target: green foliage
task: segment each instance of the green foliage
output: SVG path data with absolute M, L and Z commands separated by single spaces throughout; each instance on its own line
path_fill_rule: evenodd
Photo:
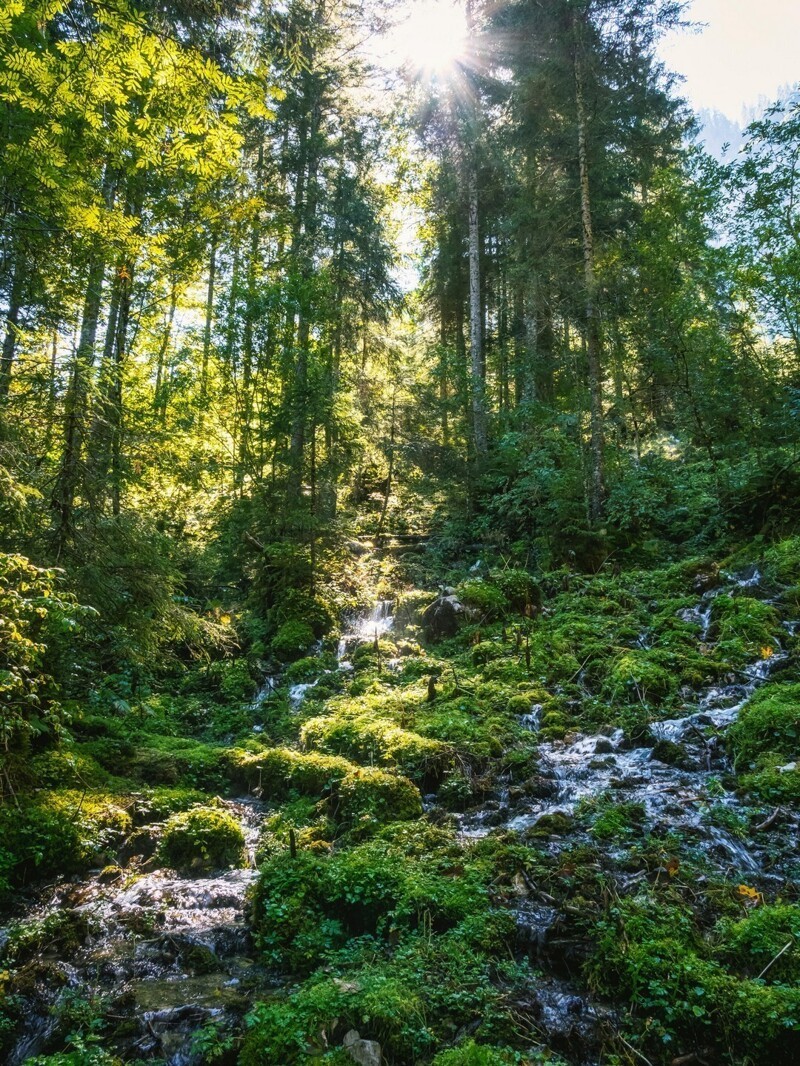
M 457 588 L 458 596 L 463 603 L 483 619 L 492 620 L 503 616 L 508 607 L 508 601 L 503 591 L 497 586 L 479 578 L 463 581 Z
M 245 844 L 243 832 L 239 824 L 231 815 L 220 809 L 212 807 L 196 807 L 182 813 L 172 815 L 167 821 L 158 852 L 159 859 L 166 864 L 177 869 L 219 869 L 231 866 L 241 867 L 246 864 Z
M 227 752 L 225 756 L 228 771 L 235 782 L 240 782 L 250 789 L 258 788 L 263 796 L 270 799 L 282 799 L 297 793 L 314 796 L 318 796 L 332 787 L 354 769 L 353 765 L 344 758 L 311 752 L 304 753 L 284 748 L 274 748 L 253 754 L 237 751 Z
M 736 767 L 740 770 L 754 766 L 759 757 L 770 755 L 785 757 L 787 761 L 793 760 L 798 751 L 798 738 L 800 734 L 800 685 L 775 683 L 762 687 L 746 705 L 729 731 L 728 737 L 734 756 Z
M 15 888 L 26 881 L 51 876 L 56 873 L 74 873 L 111 855 L 132 826 L 131 816 L 123 807 L 119 797 L 97 793 L 66 790 L 39 792 L 18 807 L 7 804 L 0 806 L 0 900 L 7 901 Z
M 57 665 L 87 612 L 77 606 L 74 597 L 60 592 L 58 586 L 61 574 L 57 571 L 38 568 L 22 556 L 0 553 L 0 744 L 5 754 L 19 749 L 34 737 L 59 735 L 63 717 L 61 707 L 56 698 L 59 686 L 48 671 Z
M 289 660 L 297 658 L 308 650 L 314 640 L 313 628 L 306 622 L 295 620 L 290 620 L 283 623 L 278 629 L 271 643 L 272 652 L 281 660 Z

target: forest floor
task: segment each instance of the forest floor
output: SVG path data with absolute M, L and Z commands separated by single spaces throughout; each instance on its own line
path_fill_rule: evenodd
M 160 694 L 104 714 L 88 711 L 73 723 L 75 742 L 33 758 L 39 787 L 3 813 L 18 886 L 3 935 L 1 1037 L 10 1066 L 30 1060 L 60 1066 L 124 1062 L 281 1064 L 321 1062 L 495 1066 L 514 1063 L 789 1064 L 800 1060 L 800 913 L 796 843 L 800 811 L 800 669 L 796 656 L 800 610 L 800 538 L 767 547 L 756 545 L 727 560 L 699 559 L 655 569 L 582 575 L 563 570 L 538 575 L 473 558 L 444 569 L 418 549 L 355 558 L 362 586 L 385 597 L 268 680 L 258 695 L 214 706 L 196 695 Z M 425 611 L 438 598 L 438 624 Z

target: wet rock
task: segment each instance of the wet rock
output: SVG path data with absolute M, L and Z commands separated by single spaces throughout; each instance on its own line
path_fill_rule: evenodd
M 466 609 L 456 595 L 445 595 L 438 598 L 426 608 L 422 616 L 423 629 L 427 638 L 433 640 L 439 640 L 456 635 Z
M 120 866 L 113 864 L 105 867 L 99 874 L 97 879 L 100 884 L 110 884 L 118 881 L 123 877 L 124 872 Z
M 595 754 L 609 754 L 614 752 L 614 746 L 610 739 L 602 737 L 595 743 Z
M 574 821 L 572 816 L 563 812 L 557 811 L 541 815 L 529 829 L 529 834 L 533 836 L 566 835 L 573 829 Z
M 667 739 L 659 739 L 653 748 L 650 758 L 671 766 L 686 769 L 691 766 L 691 760 L 681 746 Z
M 118 859 L 121 864 L 126 864 L 134 858 L 145 860 L 151 859 L 157 851 L 163 832 L 162 827 L 154 826 L 147 826 L 136 830 L 128 837 L 119 850 Z
M 525 796 L 530 798 L 541 799 L 553 798 L 558 794 L 559 786 L 556 779 L 542 775 L 534 775 L 523 782 L 519 787 Z
M 352 1060 L 361 1066 L 381 1066 L 383 1060 L 380 1046 L 378 1042 L 361 1038 L 359 1032 L 351 1029 L 344 1037 L 343 1045 Z
M 708 571 L 699 573 L 695 577 L 693 584 L 694 591 L 699 594 L 704 594 L 718 587 L 720 583 L 719 569 L 715 567 Z
M 652 732 L 647 727 L 638 727 L 632 729 L 625 734 L 618 744 L 618 749 L 622 751 L 627 751 L 645 748 L 652 748 L 657 740 Z

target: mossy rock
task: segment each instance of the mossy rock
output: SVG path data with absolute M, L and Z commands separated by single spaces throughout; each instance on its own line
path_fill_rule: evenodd
M 185 812 L 174 815 L 167 821 L 158 851 L 159 860 L 178 870 L 198 869 L 209 870 L 246 866 L 245 839 L 240 825 L 230 814 L 216 807 L 198 807 Z
M 682 769 L 688 769 L 691 765 L 692 761 L 684 749 L 679 745 L 667 739 L 663 738 L 657 741 L 651 753 L 651 758 L 667 765 L 675 766 Z
M 390 719 L 378 717 L 369 709 L 360 714 L 357 707 L 354 713 L 341 712 L 307 721 L 301 729 L 301 741 L 304 745 L 330 754 L 344 756 L 360 763 L 376 762 L 397 768 L 402 772 L 417 778 L 433 773 L 438 774 L 443 766 L 450 761 L 449 749 L 440 741 L 403 728 Z
M 740 771 L 754 767 L 759 756 L 767 755 L 780 756 L 787 762 L 794 761 L 800 751 L 800 683 L 773 683 L 762 687 L 742 709 L 737 719 L 728 731 L 728 741 L 733 752 L 736 769 Z
M 258 753 L 252 753 L 230 748 L 224 755 L 224 760 L 229 774 L 234 783 L 251 791 L 257 788 L 265 799 L 280 800 L 297 793 L 318 797 L 327 791 L 353 769 L 353 764 L 347 760 L 338 756 L 309 752 L 305 753 L 286 748 L 272 748 Z
M 337 820 L 349 825 L 354 825 L 363 821 L 383 824 L 395 821 L 403 821 L 420 817 L 422 813 L 422 803 L 419 791 L 409 779 L 374 768 L 356 768 L 344 777 L 337 787 L 335 813 Z
M 280 626 L 271 642 L 271 651 L 280 661 L 288 661 L 299 658 L 307 651 L 313 643 L 315 638 L 314 630 L 308 622 L 294 619 L 285 622 Z
M 567 835 L 574 829 L 575 821 L 572 815 L 557 811 L 549 814 L 545 814 L 538 818 L 535 824 L 528 831 L 528 835 L 532 837 L 561 836 Z

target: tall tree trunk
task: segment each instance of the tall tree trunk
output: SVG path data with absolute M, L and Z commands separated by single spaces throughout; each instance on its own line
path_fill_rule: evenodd
M 587 142 L 587 122 L 579 28 L 575 20 L 575 91 L 577 122 L 582 239 L 584 266 L 586 348 L 590 397 L 590 441 L 591 461 L 589 493 L 589 515 L 592 522 L 601 521 L 604 508 L 604 436 L 602 390 L 601 344 L 597 307 L 597 292 Z
M 20 317 L 26 270 L 22 255 L 18 252 L 14 260 L 14 266 L 6 320 L 6 329 L 0 359 L 0 402 L 5 401 L 9 392 L 20 321 Z
M 54 535 L 57 557 L 60 557 L 70 540 L 74 530 L 74 503 L 79 481 L 82 446 L 86 429 L 86 420 L 91 373 L 94 365 L 105 265 L 102 255 L 96 254 L 89 266 L 78 343 L 73 360 L 65 398 L 64 433 L 62 456 L 53 496 L 53 507 L 55 514 L 55 526 Z
M 486 455 L 488 448 L 486 420 L 485 383 L 484 375 L 481 280 L 479 207 L 477 163 L 473 156 L 469 161 L 468 186 L 469 279 L 470 303 L 470 382 L 474 449 L 478 457 Z
M 153 398 L 153 408 L 163 424 L 165 420 L 168 400 L 166 384 L 167 356 L 170 346 L 178 296 L 177 280 L 173 280 L 170 290 L 170 299 L 167 319 L 157 358 L 156 379 Z
M 200 390 L 200 407 L 198 419 L 198 426 L 202 430 L 208 398 L 208 374 L 212 334 L 215 287 L 217 246 L 216 237 L 213 237 L 210 250 L 204 326 Z

